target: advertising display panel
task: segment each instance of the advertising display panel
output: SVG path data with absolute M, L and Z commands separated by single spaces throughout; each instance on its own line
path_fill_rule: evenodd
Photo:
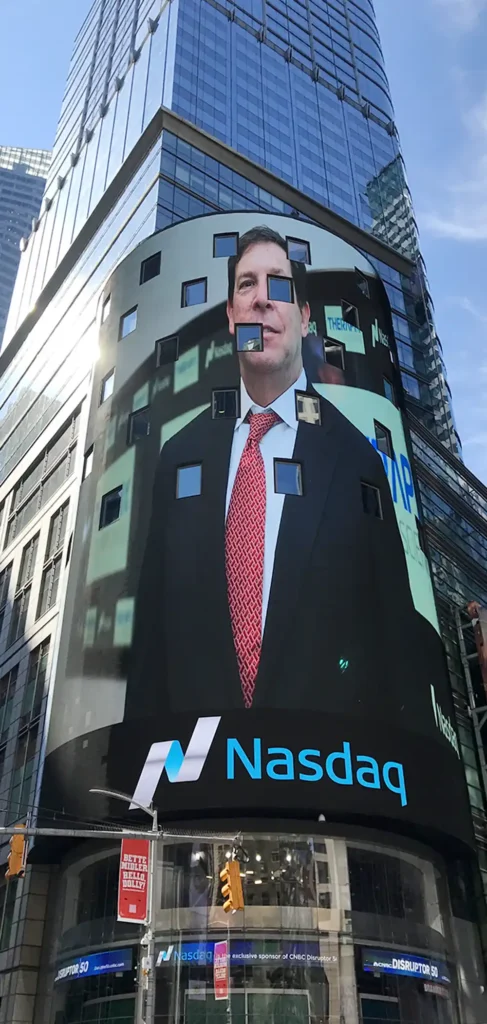
M 96 805 L 89 786 L 104 786 L 133 794 L 140 803 L 155 801 L 163 815 L 251 812 L 325 815 L 327 820 L 389 823 L 389 827 L 439 832 L 469 842 L 470 828 L 466 792 L 403 412 L 400 376 L 387 295 L 378 274 L 361 253 L 327 230 L 288 217 L 234 212 L 185 221 L 150 237 L 125 259 L 106 284 L 100 300 L 99 358 L 95 368 L 87 437 L 87 474 L 82 484 L 50 723 L 42 804 L 87 814 Z
M 149 890 L 149 875 L 150 841 L 143 839 L 122 839 L 121 846 L 119 874 L 117 920 L 126 922 L 145 923 L 147 919 Z

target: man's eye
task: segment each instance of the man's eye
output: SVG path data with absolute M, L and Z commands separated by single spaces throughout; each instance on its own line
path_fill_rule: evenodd
M 248 279 L 242 279 L 239 285 L 239 290 L 241 290 L 244 288 L 252 286 L 252 280 Z

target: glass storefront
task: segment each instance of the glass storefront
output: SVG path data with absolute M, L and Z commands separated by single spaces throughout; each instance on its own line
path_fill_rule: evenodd
M 232 915 L 223 912 L 219 872 L 233 850 L 233 843 L 209 838 L 164 840 L 158 851 L 156 946 L 156 1024 L 336 1024 L 389 1021 L 399 1024 L 457 1024 L 456 981 L 449 927 L 450 913 L 443 864 L 422 848 L 400 848 L 354 835 L 354 839 L 301 834 L 240 833 L 237 847 L 246 909 Z M 116 922 L 117 850 L 96 851 L 86 846 L 64 866 L 53 894 L 49 961 L 44 1005 L 38 1019 L 45 1024 L 81 1024 L 85 1022 L 133 1024 L 136 1004 L 136 971 L 140 934 L 137 925 Z M 217 950 L 219 972 L 215 970 L 215 943 L 221 943 Z

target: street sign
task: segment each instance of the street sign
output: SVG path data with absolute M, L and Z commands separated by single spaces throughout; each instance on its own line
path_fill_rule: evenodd
M 225 940 L 214 943 L 214 950 L 213 967 L 215 1000 L 223 1000 L 228 999 L 229 986 L 228 967 L 228 942 Z
M 123 838 L 121 845 L 118 893 L 118 907 L 117 920 L 125 922 L 146 923 L 148 912 L 150 840 L 144 839 L 127 839 Z

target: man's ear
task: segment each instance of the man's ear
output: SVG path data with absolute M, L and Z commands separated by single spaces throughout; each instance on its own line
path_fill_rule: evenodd
M 310 316 L 310 307 L 308 303 L 304 303 L 306 304 L 300 309 L 302 337 L 306 337 L 308 333 L 309 324 Z
M 235 325 L 233 313 L 233 306 L 228 299 L 226 309 L 229 326 L 229 331 L 232 336 L 235 330 Z

